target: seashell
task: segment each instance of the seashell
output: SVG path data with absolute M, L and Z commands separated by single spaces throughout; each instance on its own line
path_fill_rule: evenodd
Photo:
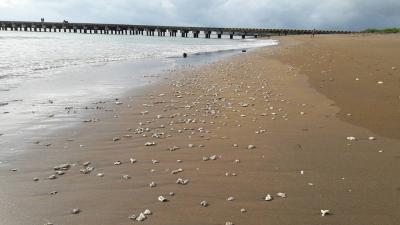
M 151 182 L 149 185 L 150 188 L 156 187 L 157 186 L 155 182 Z
M 99 173 L 98 172 L 97 177 L 104 177 L 104 173 Z
M 249 150 L 257 148 L 254 146 L 256 145 L 248 145 L 248 148 Z
M 330 210 L 324 209 L 320 210 L 321 212 L 321 216 L 326 216 L 330 214 Z
M 137 162 L 137 160 L 136 159 L 130 158 L 130 163 L 133 164 Z
M 158 164 L 160 162 L 157 160 L 152 160 L 152 164 Z
M 174 192 L 170 192 L 169 194 L 170 196 L 174 196 L 176 194 Z
M 120 161 L 116 161 L 115 160 L 114 165 L 121 165 L 123 163 Z
M 190 148 L 193 148 L 194 146 L 194 144 L 188 144 L 189 149 Z
M 267 201 L 272 201 L 273 199 L 271 195 L 269 194 L 268 193 L 264 200 Z
M 208 157 L 212 160 L 216 160 L 217 158 L 217 156 L 215 155 Z
M 204 207 L 208 207 L 209 205 L 207 201 L 203 201 L 199 204 Z
M 238 147 L 238 144 L 233 144 L 233 147 Z
M 242 212 L 240 213 L 244 213 L 248 211 L 244 208 L 243 207 L 240 211 Z
M 159 196 L 158 199 L 160 202 L 167 202 L 168 200 L 163 196 Z
M 122 176 L 124 180 L 125 178 L 127 180 L 132 178 L 128 175 L 124 175 Z
M 136 219 L 136 221 L 140 222 L 145 220 L 146 219 L 148 218 L 142 213 L 140 213 L 140 214 Z
M 286 196 L 287 198 L 286 193 L 278 192 L 280 193 L 275 194 L 278 196 L 282 198 L 286 198 Z
M 33 181 L 37 182 L 38 180 L 39 182 L 39 178 L 35 177 L 34 179 L 33 177 Z
M 237 159 L 233 162 L 236 163 L 240 163 L 240 161 L 241 160 Z
M 78 214 L 82 211 L 78 208 L 74 208 L 74 210 L 73 208 L 71 213 L 74 214 Z
M 372 136 L 371 136 L 367 139 L 370 140 L 376 140 L 376 138 Z

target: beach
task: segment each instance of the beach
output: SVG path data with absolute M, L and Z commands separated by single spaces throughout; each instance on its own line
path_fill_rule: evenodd
M 399 35 L 319 35 L 313 38 L 308 36 L 277 37 L 279 45 L 245 52 L 199 67 L 190 67 L 168 72 L 161 81 L 135 90 L 88 104 L 79 126 L 69 127 L 31 141 L 23 154 L 10 155 L 0 161 L 0 212 L 1 224 L 14 225 L 59 224 L 63 225 L 76 224 L 88 225 L 158 224 L 170 225 L 189 224 L 247 224 L 293 225 L 350 224 L 355 225 L 398 224 L 400 205 L 399 149 L 400 143 L 400 64 L 398 60 L 400 52 Z M 147 208 L 150 212 L 143 221 L 136 221 Z M 330 210 L 324 217 L 321 210 Z M 160 195 L 168 200 L 159 201 Z

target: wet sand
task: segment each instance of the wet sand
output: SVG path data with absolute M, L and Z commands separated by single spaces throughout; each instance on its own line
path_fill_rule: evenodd
M 255 224 L 290 225 L 351 224 L 355 225 L 378 224 L 397 224 L 400 219 L 399 141 L 394 131 L 385 133 L 370 124 L 389 127 L 400 122 L 397 116 L 375 116 L 374 111 L 359 109 L 379 101 L 380 112 L 391 112 L 400 103 L 384 104 L 386 98 L 394 99 L 397 86 L 386 80 L 390 71 L 393 77 L 399 76 L 398 66 L 390 61 L 396 54 L 371 45 L 391 40 L 390 36 L 353 37 L 347 36 L 326 36 L 313 38 L 300 36 L 283 38 L 280 46 L 253 51 L 197 69 L 187 69 L 174 74 L 164 83 L 145 88 L 138 94 L 123 96 L 119 99 L 106 99 L 100 103 L 90 105 L 92 113 L 80 127 L 53 134 L 31 146 L 26 154 L 4 160 L 0 167 L 0 212 L 1 224 L 92 224 L 200 224 Z M 362 93 L 360 99 L 364 104 L 349 104 L 355 85 L 345 85 L 353 82 L 338 81 L 348 77 L 337 67 L 352 68 L 357 65 L 361 85 L 355 87 Z M 67 162 L 71 167 L 52 181 L 47 178 L 55 173 L 53 167 Z M 128 219 L 132 214 L 138 215 L 147 208 L 152 212 L 143 223 Z M 368 91 L 377 89 L 377 82 L 366 82 L 369 74 L 384 82 L 385 93 Z M 390 70 L 371 70 L 370 56 L 377 56 L 377 64 L 386 63 Z M 321 88 L 319 73 L 323 70 L 328 71 L 328 79 Z M 186 185 L 176 184 L 178 178 L 189 179 Z M 321 217 L 321 209 L 331 210 L 329 215 Z M 167 197 L 167 202 L 157 201 L 159 196 Z M 353 115 L 351 120 L 343 116 L 345 112 Z M 79 214 L 70 213 L 75 208 L 81 209 Z M 200 205 L 201 201 L 208 201 L 207 208 Z M 264 201 L 268 194 L 273 197 L 271 201 Z M 84 175 L 80 170 L 87 173 L 90 166 L 95 169 Z M 344 61 L 344 56 L 358 58 Z M 276 193 L 286 193 L 286 198 L 280 197 Z M 148 187 L 152 181 L 156 187 Z M 369 44 L 358 44 L 365 41 Z

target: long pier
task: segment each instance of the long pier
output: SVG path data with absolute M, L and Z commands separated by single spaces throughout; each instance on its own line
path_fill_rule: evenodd
M 5 31 L 18 31 L 41 32 L 57 32 L 72 33 L 95 34 L 131 35 L 164 36 L 176 37 L 176 36 L 197 38 L 201 37 L 210 38 L 212 34 L 221 39 L 223 35 L 229 35 L 230 39 L 234 39 L 234 36 L 239 36 L 244 39 L 247 37 L 251 37 L 279 35 L 319 34 L 338 34 L 353 33 L 349 31 L 319 30 L 308 30 L 286 29 L 269 29 L 235 28 L 200 27 L 170 26 L 140 25 L 118 24 L 79 23 L 70 23 L 66 21 L 62 22 L 44 22 L 22 21 L 0 21 L 0 30 Z

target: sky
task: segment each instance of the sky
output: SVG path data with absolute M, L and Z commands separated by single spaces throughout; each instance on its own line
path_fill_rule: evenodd
M 0 0 L 0 20 L 31 20 L 36 21 L 43 17 L 48 21 L 61 21 L 65 19 L 71 22 L 89 22 L 158 25 L 201 26 L 228 27 L 273 28 L 310 29 L 347 30 L 359 30 L 370 28 L 400 27 L 400 0 Z

